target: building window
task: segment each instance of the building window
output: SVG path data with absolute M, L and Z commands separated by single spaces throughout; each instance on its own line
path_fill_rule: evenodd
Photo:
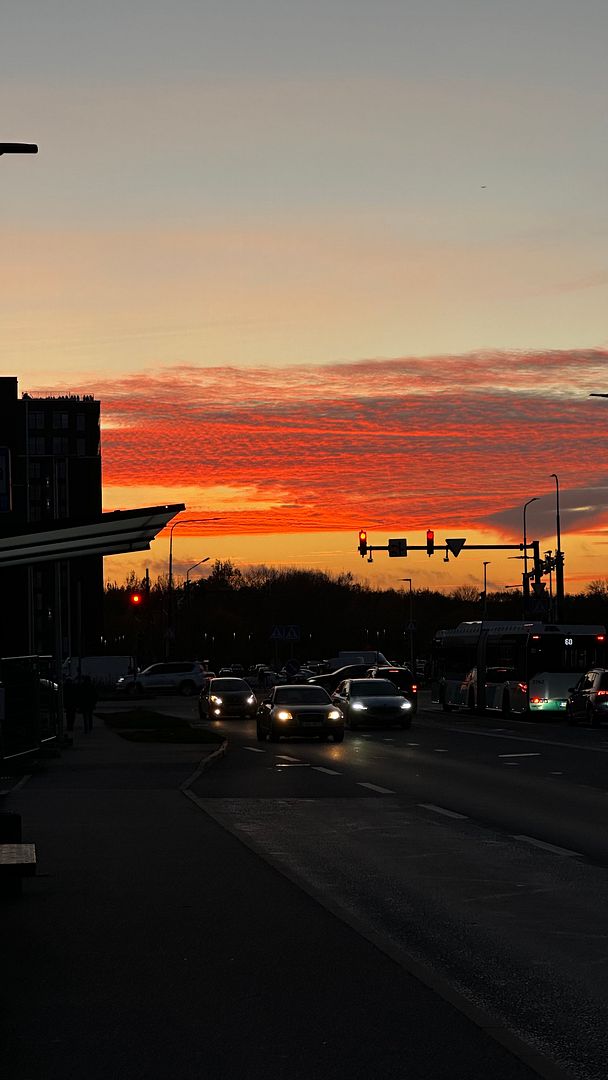
M 78 456 L 86 456 L 86 442 L 84 438 L 77 438 L 76 443 L 76 451 Z
M 69 423 L 69 415 L 66 413 L 55 411 L 53 414 L 53 427 L 55 430 L 60 429 L 64 430 L 68 429 Z
M 86 429 L 86 418 L 85 414 L 79 413 L 76 416 L 76 428 L 78 432 L 84 432 Z
M 35 429 L 39 430 L 44 428 L 44 415 L 43 411 L 35 410 L 28 410 L 28 425 L 29 429 Z
M 45 454 L 46 445 L 44 436 L 30 436 L 28 440 L 28 448 L 30 454 L 43 455 Z
M 54 436 L 53 439 L 53 455 L 68 454 L 68 441 L 67 437 Z
M 29 476 L 31 480 L 39 480 L 41 477 L 41 466 L 39 462 L 31 462 L 29 465 Z

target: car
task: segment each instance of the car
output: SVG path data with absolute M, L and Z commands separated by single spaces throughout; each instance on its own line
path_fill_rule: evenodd
M 397 665 L 391 666 L 383 665 L 375 666 L 368 670 L 369 676 L 373 678 L 387 679 L 393 683 L 404 695 L 411 702 L 413 715 L 417 712 L 418 702 L 418 691 L 417 682 L 409 668 Z
M 349 678 L 360 677 L 366 675 L 369 669 L 369 663 L 356 663 L 343 666 L 331 672 L 314 676 L 308 679 L 308 684 L 320 686 L 327 690 L 330 694 L 334 692 L 340 683 Z
M 412 704 L 398 688 L 389 680 L 376 678 L 355 678 L 343 681 L 332 696 L 332 701 L 343 713 L 347 726 L 352 730 L 364 725 L 389 726 L 397 725 L 405 730 L 411 726 Z
M 244 679 L 232 676 L 211 678 L 201 690 L 198 703 L 199 718 L 214 720 L 229 717 L 253 718 L 256 712 L 257 700 L 248 682 Z
M 592 727 L 597 727 L 604 721 L 608 720 L 608 669 L 599 667 L 590 670 L 580 677 L 575 686 L 569 689 L 566 708 L 567 723 L 575 725 L 582 721 L 590 723 Z
M 121 677 L 116 684 L 116 691 L 133 695 L 139 695 L 159 693 L 178 693 L 185 696 L 195 695 L 196 691 L 201 689 L 207 677 L 207 672 L 199 661 L 186 660 L 152 664 L 135 674 Z
M 256 722 L 258 741 L 270 740 L 277 743 L 282 736 L 318 736 L 324 741 L 331 735 L 335 743 L 343 742 L 344 735 L 344 718 L 341 710 L 334 705 L 327 691 L 321 687 L 307 684 L 285 684 L 274 687 L 258 707 Z

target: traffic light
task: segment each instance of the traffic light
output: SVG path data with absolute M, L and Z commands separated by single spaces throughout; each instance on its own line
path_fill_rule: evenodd
M 359 530 L 359 553 L 363 558 L 367 553 L 367 530 Z
M 136 608 L 142 606 L 144 601 L 144 593 L 138 590 L 134 590 L 129 593 L 129 602 L 131 607 Z
M 427 529 L 426 536 L 426 545 L 427 555 L 430 556 L 434 554 L 435 547 L 434 538 L 434 530 Z

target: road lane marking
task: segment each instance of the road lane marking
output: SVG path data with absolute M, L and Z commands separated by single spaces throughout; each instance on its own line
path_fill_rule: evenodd
M 537 839 L 523 834 L 513 835 L 514 839 L 527 843 L 544 850 L 557 854 L 570 857 L 581 857 L 583 853 L 568 849 L 563 848 Z
M 361 786 L 379 793 L 386 794 L 396 794 L 396 792 L 374 784 L 367 782 L 358 782 L 358 786 Z
M 539 744 L 545 747 L 556 747 L 580 750 L 596 753 L 608 753 L 608 748 L 604 748 L 604 744 L 587 744 L 567 743 L 559 741 L 522 736 L 517 734 L 507 735 L 496 734 L 495 732 L 461 728 L 448 728 L 445 730 L 455 734 L 464 734 L 529 743 L 534 744 Z
M 391 743 L 395 741 L 393 738 L 383 738 L 382 742 L 383 741 L 386 742 Z
M 406 746 L 411 747 L 417 747 L 421 744 L 417 743 L 408 742 L 407 744 L 406 742 Z
M 322 767 L 316 766 L 318 767 L 311 767 L 315 770 L 325 774 L 332 775 L 340 775 L 339 772 L 328 768 Z
M 260 753 L 264 754 L 266 751 L 257 747 L 245 746 L 244 745 L 243 749 L 251 752 Z
M 505 766 L 518 767 L 520 763 L 515 761 L 504 761 L 503 763 Z
M 530 752 L 528 753 L 519 753 L 499 754 L 498 757 L 501 758 L 528 757 L 541 756 L 539 752 Z
M 433 804 L 418 804 L 418 806 L 432 811 L 451 818 L 463 820 L 468 820 L 468 816 L 447 809 Z
M 434 752 L 441 753 L 445 753 L 450 752 L 446 749 L 440 748 L 434 748 Z
M 301 759 L 296 758 L 288 755 L 280 754 L 275 754 L 276 758 L 279 759 L 290 762 L 299 762 Z

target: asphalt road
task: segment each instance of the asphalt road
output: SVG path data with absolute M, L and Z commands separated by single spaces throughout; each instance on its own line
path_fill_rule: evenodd
M 230 737 L 230 749 L 225 759 L 195 785 L 197 804 L 222 826 L 345 921 L 412 970 L 416 965 L 466 1001 L 480 1007 L 501 1030 L 513 1033 L 575 1076 L 605 1080 L 608 1055 L 608 832 L 606 828 L 608 789 L 608 732 L 542 722 L 520 723 L 449 714 L 422 707 L 410 731 L 356 731 L 338 745 L 286 739 L 279 744 L 257 743 L 253 722 L 226 721 L 216 726 Z

